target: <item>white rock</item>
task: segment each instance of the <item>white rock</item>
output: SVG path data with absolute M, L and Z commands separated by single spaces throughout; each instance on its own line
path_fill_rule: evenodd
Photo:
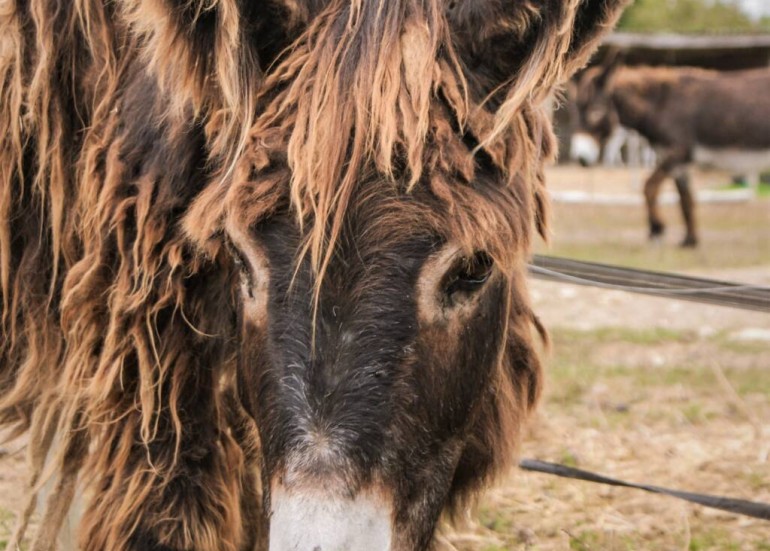
M 562 286 L 559 290 L 559 294 L 561 298 L 573 298 L 577 296 L 578 292 L 574 287 L 570 286 Z
M 770 342 L 770 329 L 762 328 L 747 328 L 742 330 L 735 332 L 730 335 L 730 339 L 736 341 L 753 341 Z

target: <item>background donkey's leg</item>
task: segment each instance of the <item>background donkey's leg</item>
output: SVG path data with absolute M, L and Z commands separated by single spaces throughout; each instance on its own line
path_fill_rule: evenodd
M 662 235 L 665 230 L 665 225 L 660 216 L 658 205 L 658 196 L 662 185 L 669 174 L 669 170 L 664 162 L 659 164 L 645 182 L 644 191 L 646 202 L 650 232 L 649 236 L 652 240 Z
M 676 185 L 680 198 L 680 205 L 683 217 L 686 227 L 686 233 L 681 245 L 683 247 L 693 247 L 697 246 L 698 240 L 697 236 L 695 212 L 695 203 L 690 184 L 690 179 L 688 171 L 685 168 L 675 178 Z
M 655 170 L 648 178 L 645 184 L 644 191 L 647 207 L 650 230 L 650 238 L 655 238 L 663 234 L 665 230 L 665 225 L 662 220 L 659 212 L 658 203 L 658 198 L 662 184 L 668 176 L 672 175 L 678 167 L 682 167 L 689 161 L 690 153 L 687 148 L 676 148 L 663 154 Z

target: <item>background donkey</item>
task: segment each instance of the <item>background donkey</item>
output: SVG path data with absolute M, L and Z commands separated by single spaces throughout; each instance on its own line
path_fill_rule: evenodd
M 770 170 L 770 75 L 769 69 L 729 72 L 722 72 L 691 68 L 623 67 L 615 61 L 587 70 L 580 78 L 574 93 L 579 115 L 577 133 L 573 138 L 571 155 L 587 165 L 597 161 L 602 147 L 617 126 L 633 129 L 645 137 L 658 152 L 658 165 L 644 184 L 651 238 L 661 235 L 665 229 L 656 204 L 662 183 L 670 176 L 674 176 L 687 232 L 681 246 L 692 247 L 698 244 L 693 195 L 686 167 L 692 163 L 726 169 L 735 174 L 746 174 L 756 182 L 761 170 Z
M 524 271 L 535 229 L 545 229 L 543 165 L 555 152 L 544 103 L 551 90 L 580 67 L 619 14 L 623 0 L 313 0 L 273 1 L 199 0 L 7 0 L 0 5 L 0 135 L 0 290 L 3 308 L 0 347 L 0 424 L 29 435 L 30 497 L 11 548 L 22 539 L 43 479 L 51 478 L 33 550 L 51 550 L 75 495 L 81 501 L 78 546 L 88 551 L 171 551 L 427 549 L 441 512 L 452 512 L 508 463 L 522 422 L 538 398 L 541 376 L 535 336 L 542 329 L 528 304 Z

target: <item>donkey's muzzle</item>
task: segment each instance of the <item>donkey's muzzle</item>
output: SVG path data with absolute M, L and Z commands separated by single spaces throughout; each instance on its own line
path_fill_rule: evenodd
M 583 167 L 587 167 L 595 165 L 600 159 L 601 155 L 601 146 L 597 140 L 589 134 L 582 132 L 578 132 L 572 136 L 570 147 L 570 157 L 574 160 L 578 161 Z
M 352 497 L 331 494 L 324 490 L 308 488 L 288 489 L 275 485 L 271 494 L 270 539 L 269 551 L 390 551 L 392 547 L 392 505 L 379 492 L 365 491 Z

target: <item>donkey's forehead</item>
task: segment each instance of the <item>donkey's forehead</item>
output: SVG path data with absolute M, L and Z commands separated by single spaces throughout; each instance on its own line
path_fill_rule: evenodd
M 505 183 L 501 175 L 476 169 L 473 181 L 459 181 L 455 175 L 433 174 L 410 189 L 402 183 L 390 181 L 384 177 L 365 177 L 354 189 L 335 239 L 333 262 L 371 262 L 377 258 L 398 255 L 391 260 L 398 263 L 398 257 L 423 256 L 428 248 L 434 250 L 442 244 L 451 242 L 468 254 L 483 250 L 502 260 L 515 257 L 528 240 L 533 206 L 526 192 L 527 181 L 517 179 Z M 244 183 L 230 195 L 226 223 L 227 232 L 237 245 L 246 238 L 251 242 L 270 241 L 275 252 L 296 260 L 306 251 L 307 234 L 314 229 L 314 220 L 299 223 L 287 196 L 274 192 L 282 186 Z M 288 172 L 281 179 L 288 178 Z
M 417 196 L 397 198 L 369 197 L 353 205 L 345 215 L 329 264 L 330 275 L 374 269 L 392 264 L 407 264 L 409 259 L 422 258 L 452 239 L 452 232 L 447 226 L 446 221 L 428 204 L 423 203 Z M 248 233 L 263 249 L 265 254 L 274 261 L 295 262 L 303 251 L 306 228 L 299 225 L 292 212 L 279 212 L 263 220 Z

